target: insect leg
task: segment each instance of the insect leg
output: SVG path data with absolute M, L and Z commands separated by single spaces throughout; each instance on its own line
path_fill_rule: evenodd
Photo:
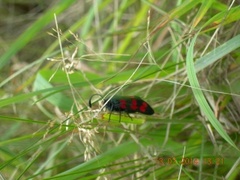
M 119 124 L 121 121 L 121 110 L 119 113 Z
M 129 113 L 126 112 L 126 113 L 131 120 L 132 120 L 132 118 L 129 114 Z
M 111 116 L 113 109 L 113 105 L 111 105 L 110 111 L 109 118 L 108 122 L 110 122 Z
M 110 122 L 112 111 L 110 111 L 109 118 L 108 122 Z

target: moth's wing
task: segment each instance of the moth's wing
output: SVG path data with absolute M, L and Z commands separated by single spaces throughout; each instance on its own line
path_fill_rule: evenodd
M 137 105 L 138 107 L 137 112 L 148 115 L 150 115 L 154 114 L 154 111 L 150 105 L 145 101 L 140 98 L 141 97 L 135 96 L 135 98 L 137 101 Z

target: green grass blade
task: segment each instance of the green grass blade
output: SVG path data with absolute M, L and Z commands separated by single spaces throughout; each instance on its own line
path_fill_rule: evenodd
M 103 168 L 107 165 L 114 162 L 119 159 L 123 158 L 137 151 L 142 147 L 140 146 L 134 142 L 130 141 L 132 142 L 127 142 L 120 145 L 111 149 L 108 151 L 92 159 L 73 168 L 63 172 L 51 178 L 55 179 L 59 179 L 58 180 L 69 178 L 69 179 L 73 179 L 81 177 L 83 177 L 92 171 Z M 148 145 L 152 143 L 152 141 L 147 140 L 149 139 L 142 139 L 138 141 L 143 145 Z
M 58 14 L 60 13 L 70 6 L 76 0 L 65 1 L 63 0 L 51 9 L 47 11 L 44 15 L 37 20 L 15 41 L 14 42 L 11 46 L 11 48 L 1 57 L 0 58 L 0 69 L 1 69 L 6 65 L 13 55 L 17 53 L 19 51 L 29 42 L 34 38 L 39 31 L 49 23 L 52 22 L 54 17 L 53 14 Z
M 203 0 L 200 8 L 193 22 L 193 27 L 196 27 L 198 23 L 202 20 L 208 11 L 211 7 L 214 2 L 214 0 Z
M 198 59 L 195 64 L 195 68 L 196 72 L 198 72 L 208 66 L 212 64 L 222 57 L 228 54 L 234 50 L 240 47 L 240 35 L 237 35 L 228 41 L 218 47 L 206 55 Z
M 211 29 L 216 29 L 218 27 L 222 25 L 228 24 L 232 22 L 239 21 L 240 15 L 240 6 L 237 6 L 232 8 L 230 9 L 231 10 L 227 9 L 224 11 L 220 11 L 219 13 L 215 15 L 206 22 L 202 27 L 202 28 L 206 28 L 206 31 L 213 30 Z
M 186 67 L 187 65 L 187 73 L 189 80 L 190 83 L 192 87 L 192 90 L 194 94 L 194 96 L 200 107 L 200 108 L 207 118 L 212 125 L 221 136 L 223 138 L 232 146 L 236 149 L 239 150 L 223 128 L 222 126 L 216 118 L 207 101 L 205 98 L 203 93 L 200 87 L 196 74 L 195 67 L 194 69 L 193 54 L 194 46 L 197 36 L 197 34 L 192 41 L 189 48 L 187 54 Z

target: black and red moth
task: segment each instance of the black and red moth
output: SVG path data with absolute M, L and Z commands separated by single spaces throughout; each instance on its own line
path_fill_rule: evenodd
M 118 112 L 120 113 L 120 117 L 119 121 L 121 121 L 121 112 L 123 112 L 127 113 L 130 118 L 129 113 L 134 113 L 138 112 L 143 114 L 150 115 L 154 114 L 154 111 L 150 105 L 139 97 L 137 96 L 114 96 L 110 99 L 108 98 L 103 101 L 104 105 L 106 103 L 105 108 L 110 111 L 110 114 L 109 119 L 110 121 L 111 114 L 113 111 Z M 93 106 L 92 105 L 91 100 L 93 96 L 98 95 L 99 94 L 93 94 L 89 100 L 89 107 Z M 100 94 L 99 96 L 101 96 Z

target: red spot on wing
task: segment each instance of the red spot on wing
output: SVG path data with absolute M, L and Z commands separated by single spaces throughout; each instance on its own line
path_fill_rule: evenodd
M 132 99 L 130 108 L 132 108 L 130 109 L 136 111 L 138 109 L 137 100 L 136 99 Z
M 124 100 L 120 100 L 120 109 L 125 110 L 127 108 L 126 103 L 126 101 Z
M 140 112 L 144 113 L 145 112 L 146 112 L 148 105 L 146 102 L 142 102 L 142 103 L 139 108 Z

